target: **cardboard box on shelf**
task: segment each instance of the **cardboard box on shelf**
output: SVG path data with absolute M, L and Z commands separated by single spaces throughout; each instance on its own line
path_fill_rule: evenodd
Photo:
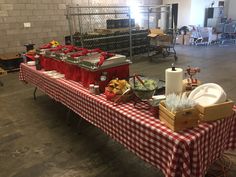
M 218 34 L 217 35 L 217 39 L 221 39 L 222 37 L 222 33 Z
M 5 70 L 0 67 L 0 76 L 3 76 L 7 74 L 7 72 Z
M 183 45 L 184 43 L 184 35 L 180 34 L 182 35 L 177 35 L 176 38 L 176 44 L 178 44 Z
M 213 41 L 217 41 L 218 39 L 218 34 L 213 33 L 210 37 L 209 41 L 212 42 Z
M 191 35 L 190 34 L 186 34 L 185 36 L 184 34 L 184 45 L 190 45 L 191 43 Z
M 0 59 L 3 60 L 11 60 L 20 58 L 19 55 L 19 53 L 7 53 L 3 54 L 0 54 Z
M 163 36 L 164 34 L 163 30 L 159 29 L 150 29 L 150 32 L 148 36 L 152 38 L 154 38 L 158 36 Z

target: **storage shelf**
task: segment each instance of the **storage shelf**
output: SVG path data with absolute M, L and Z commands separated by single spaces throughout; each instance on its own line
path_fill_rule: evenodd
M 104 35 L 97 35 L 99 36 L 93 35 L 83 36 L 82 34 L 81 38 L 79 35 L 75 36 L 74 37 L 75 44 L 80 46 L 83 41 L 83 46 L 87 48 L 101 48 L 101 49 L 106 51 L 119 53 L 128 56 L 130 55 L 130 37 L 128 33 L 126 32 L 122 32 L 124 33 L 117 33 Z M 148 48 L 149 44 L 148 36 L 148 31 L 142 30 L 135 30 L 137 31 L 132 31 L 132 52 L 134 55 L 142 53 L 148 52 L 148 49 L 143 49 L 139 50 L 139 48 Z
M 120 51 L 127 50 L 130 48 L 128 47 L 124 48 L 120 48 L 111 50 L 107 50 L 111 52 Z M 133 46 L 132 49 L 144 47 L 148 47 L 148 45 L 140 45 L 136 46 Z
M 129 37 L 129 34 L 125 34 L 127 35 L 115 35 L 111 36 L 97 37 L 92 37 L 88 39 L 84 38 L 83 39 L 84 42 L 89 41 L 100 40 L 111 39 L 118 38 Z M 136 33 L 132 34 L 132 36 L 142 35 L 146 35 L 149 33 Z M 80 36 L 74 36 L 74 40 L 76 38 L 78 38 L 79 40 Z
M 103 43 L 99 42 L 95 42 L 94 44 L 87 44 L 89 45 L 85 44 L 86 46 L 90 46 L 91 45 L 92 46 L 96 44 L 97 43 L 99 43 L 99 45 L 104 46 L 105 45 L 118 44 L 125 43 L 129 43 L 129 40 L 124 40 L 122 41 L 105 42 Z M 135 46 L 135 42 L 133 41 L 137 40 L 146 40 L 142 38 L 133 40 L 132 39 L 133 43 L 134 47 Z

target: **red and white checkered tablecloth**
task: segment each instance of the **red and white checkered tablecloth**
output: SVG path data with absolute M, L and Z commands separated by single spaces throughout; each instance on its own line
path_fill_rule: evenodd
M 208 168 L 216 159 L 220 157 L 225 150 L 230 149 L 236 149 L 236 114 L 230 117 L 210 123 L 203 123 L 195 128 L 176 133 L 164 126 L 164 124 L 154 117 L 150 111 L 143 109 L 137 109 L 130 103 L 115 105 L 111 102 L 107 101 L 104 95 L 93 95 L 79 83 L 73 81 L 62 79 L 54 79 L 43 73 L 43 71 L 37 71 L 34 67 L 21 64 L 21 68 L 19 76 L 20 80 L 28 82 L 36 86 L 52 98 L 60 102 L 78 114 L 92 124 L 101 129 L 110 136 L 145 161 L 162 170 L 166 177 L 200 177 L 204 176 Z

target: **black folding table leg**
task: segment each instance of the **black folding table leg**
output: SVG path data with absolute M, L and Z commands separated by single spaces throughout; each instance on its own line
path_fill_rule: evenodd
M 36 86 L 33 93 L 34 100 L 36 100 L 36 96 L 37 88 Z
M 80 117 L 77 123 L 78 134 L 81 134 L 82 125 L 80 124 L 82 124 L 83 118 Z
M 3 88 L 4 85 L 2 81 L 0 81 L 0 86 L 2 86 Z
M 68 107 L 68 110 L 66 116 L 66 121 L 68 126 L 72 125 L 71 124 L 70 119 L 71 111 Z

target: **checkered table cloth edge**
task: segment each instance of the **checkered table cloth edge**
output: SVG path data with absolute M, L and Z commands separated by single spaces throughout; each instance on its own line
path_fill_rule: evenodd
M 162 170 L 166 177 L 199 177 L 204 176 L 208 168 L 216 159 L 220 157 L 225 150 L 230 149 L 236 149 L 236 114 L 228 118 L 210 123 L 201 123 L 198 127 L 177 133 L 173 132 L 167 128 L 147 110 L 137 110 L 131 103 L 115 105 L 111 102 L 107 101 L 104 95 L 93 95 L 79 83 L 73 81 L 62 79 L 52 79 L 41 71 L 37 71 L 34 67 L 21 64 L 19 79 L 33 84 L 52 98 L 60 102 L 78 114 L 92 124 L 101 129 L 110 136 L 145 161 Z

